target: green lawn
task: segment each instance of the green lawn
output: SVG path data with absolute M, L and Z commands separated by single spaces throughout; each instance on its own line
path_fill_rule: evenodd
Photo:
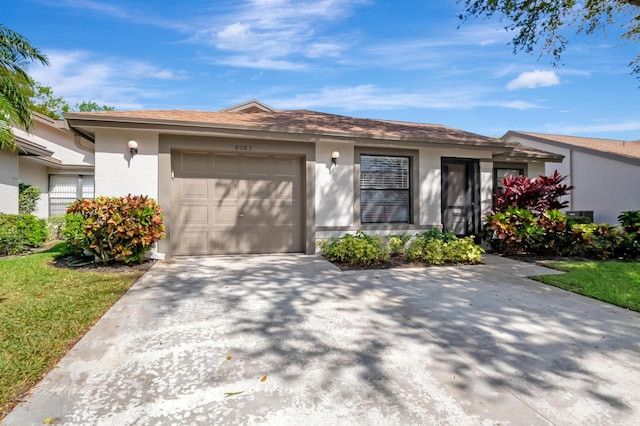
M 560 262 L 552 262 L 545 265 L 568 273 L 560 275 L 550 275 L 531 277 L 535 280 L 616 305 L 640 312 L 640 262 L 621 262 L 609 261 L 591 262 L 564 261 Z
M 44 375 L 70 348 L 122 295 L 144 272 L 101 273 L 77 271 L 53 267 L 48 264 L 65 245 L 60 244 L 46 252 L 11 258 L 0 258 L 0 420 L 8 413 L 14 400 Z

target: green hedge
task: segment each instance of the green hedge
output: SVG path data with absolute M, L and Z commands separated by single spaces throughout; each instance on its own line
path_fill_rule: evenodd
M 402 261 L 411 262 L 423 262 L 431 265 L 454 264 L 472 264 L 479 263 L 484 250 L 473 242 L 473 237 L 459 239 L 450 231 L 442 231 L 434 229 L 412 237 L 408 234 L 392 235 L 386 237 L 372 236 L 361 231 L 351 234 L 321 240 L 319 245 L 322 255 L 329 261 L 357 266 L 371 266 L 383 264 L 388 261 L 392 256 Z
M 34 247 L 39 247 L 47 240 L 48 232 L 46 221 L 29 214 L 8 214 L 0 213 L 0 255 L 18 254 Z

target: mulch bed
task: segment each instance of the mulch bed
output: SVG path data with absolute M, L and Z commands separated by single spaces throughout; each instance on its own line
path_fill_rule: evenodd
M 85 260 L 90 263 L 85 265 L 77 266 L 75 265 L 86 263 L 76 257 L 72 256 L 63 256 L 57 258 L 51 262 L 51 265 L 57 268 L 64 268 L 84 272 L 116 273 L 123 272 L 134 272 L 139 271 L 146 272 L 155 264 L 156 260 L 146 260 L 140 264 L 127 264 L 119 262 L 115 262 L 107 264 L 99 264 L 91 262 L 91 258 Z

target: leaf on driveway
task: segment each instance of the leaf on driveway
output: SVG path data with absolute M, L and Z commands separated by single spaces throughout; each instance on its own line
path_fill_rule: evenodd
M 232 356 L 231 355 L 227 355 L 226 359 L 229 360 L 233 359 L 232 358 Z
M 225 397 L 229 397 L 238 395 L 243 393 L 245 391 L 241 391 L 237 392 L 227 392 L 225 393 Z
M 259 380 L 262 382 L 265 382 L 267 380 L 267 376 L 265 375 L 266 376 L 261 376 L 263 377 Z
M 43 424 L 54 424 L 56 419 L 48 417 L 50 418 L 46 418 L 43 420 Z

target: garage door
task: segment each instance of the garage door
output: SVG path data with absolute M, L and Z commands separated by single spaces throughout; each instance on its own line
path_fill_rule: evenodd
M 172 221 L 171 242 L 173 253 L 177 255 L 247 253 L 301 252 L 304 248 L 302 226 L 302 158 L 290 156 L 185 152 L 172 153 L 173 180 L 172 185 Z

